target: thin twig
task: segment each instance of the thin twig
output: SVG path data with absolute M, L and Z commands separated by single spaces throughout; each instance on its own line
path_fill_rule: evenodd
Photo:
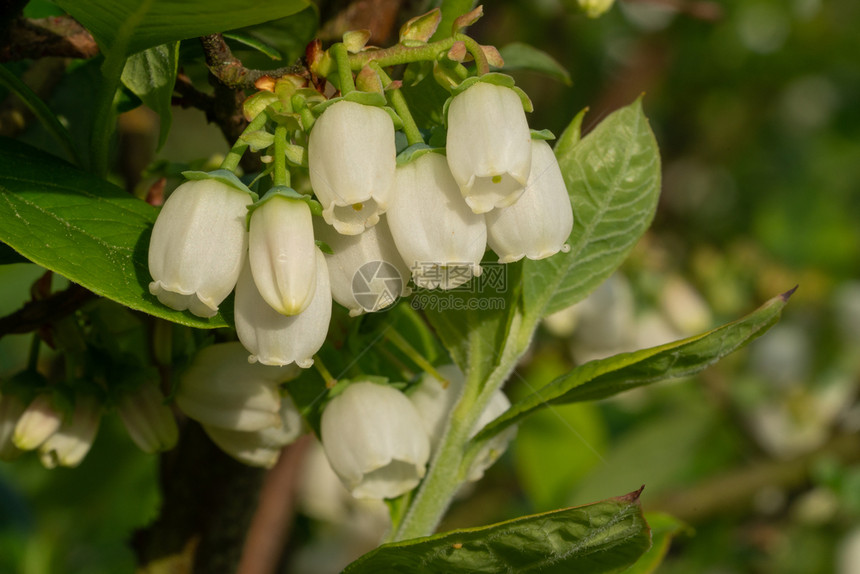
M 58 57 L 88 59 L 97 56 L 100 50 L 91 33 L 70 17 L 63 16 L 39 19 L 30 19 L 20 18 L 14 21 L 9 28 L 7 37 L 0 47 L 0 62 L 4 62 L 47 57 Z

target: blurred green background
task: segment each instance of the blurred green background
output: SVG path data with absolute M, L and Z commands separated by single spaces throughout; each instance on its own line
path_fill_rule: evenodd
M 658 344 L 733 320 L 774 295 L 800 285 L 781 321 L 769 334 L 692 380 L 668 382 L 605 402 L 550 409 L 523 423 L 516 442 L 475 491 L 455 504 L 443 527 L 474 525 L 622 494 L 646 484 L 642 499 L 647 511 L 671 512 L 691 526 L 677 536 L 660 573 L 860 573 L 860 403 L 860 111 L 860 4 L 853 0 L 727 0 L 723 1 L 645 0 L 618 2 L 602 19 L 590 20 L 576 10 L 574 0 L 490 1 L 472 34 L 485 44 L 529 43 L 549 53 L 571 73 L 572 86 L 531 72 L 513 72 L 536 106 L 530 124 L 559 134 L 577 111 L 588 106 L 584 129 L 641 94 L 663 155 L 664 189 L 654 225 L 621 271 L 576 309 L 551 319 L 506 390 L 515 397 L 543 384 L 575 364 L 614 352 Z M 87 460 L 76 470 L 43 471 L 33 455 L 0 466 L 0 573 L 121 572 L 133 569 L 133 556 L 122 543 L 157 513 L 156 459 L 137 452 L 114 417 L 108 417 Z M 156 158 L 143 153 L 142 160 L 188 161 L 225 151 L 226 145 L 198 111 L 177 111 L 172 138 Z M 29 286 L 42 272 L 30 264 L 0 266 L 0 314 L 8 314 L 28 298 Z M 0 376 L 9 376 L 26 362 L 27 337 L 0 339 Z M 295 19 L 274 26 L 287 62 L 299 54 L 306 41 Z M 54 92 L 58 107 L 81 98 L 92 63 L 82 66 Z M 297 536 L 311 551 L 296 559 L 297 571 L 315 571 L 314 551 L 313 536 L 326 531 L 300 516 Z M 148 130 L 141 144 L 152 153 L 155 130 Z M 194 58 L 195 43 L 183 43 L 183 53 Z M 185 71 L 204 78 L 198 62 Z

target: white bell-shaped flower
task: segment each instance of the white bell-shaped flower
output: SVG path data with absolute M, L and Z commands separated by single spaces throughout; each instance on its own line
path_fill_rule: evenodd
M 392 118 L 381 108 L 340 100 L 328 107 L 315 123 L 309 137 L 308 148 L 308 161 L 311 185 L 323 208 L 323 218 L 340 233 L 351 235 L 358 234 L 377 223 L 380 215 L 386 210 L 394 179 L 396 149 Z
M 295 366 L 275 367 L 249 363 L 247 353 L 240 342 L 232 342 L 208 346 L 199 352 L 186 372 L 182 375 L 175 402 L 186 415 L 202 424 L 241 431 L 255 431 L 280 424 L 281 398 L 277 386 L 297 376 L 298 370 Z
M 38 447 L 62 426 L 63 416 L 53 405 L 51 395 L 47 393 L 42 393 L 37 396 L 27 407 L 21 415 L 16 424 L 13 435 L 13 443 L 19 450 L 32 450 Z
M 424 374 L 420 382 L 409 395 L 409 399 L 415 407 L 428 434 L 431 442 L 431 452 L 434 452 L 444 432 L 452 410 L 462 394 L 466 378 L 456 365 L 443 365 L 436 370 L 447 379 L 444 383 L 428 373 Z M 506 449 L 508 444 L 516 436 L 516 426 L 511 426 L 489 440 L 477 455 L 467 476 L 467 481 L 477 481 L 482 477 L 485 470 L 491 466 Z M 510 402 L 501 390 L 496 390 L 470 433 L 470 438 L 475 436 L 484 426 L 510 408 Z
M 485 251 L 487 234 L 484 216 L 473 213 L 464 202 L 443 156 L 435 153 L 426 153 L 413 161 L 398 167 L 396 174 L 396 189 L 387 216 L 390 229 L 398 250 L 412 274 L 415 284 L 424 288 L 452 289 L 481 274 L 480 262 Z
M 400 297 L 407 296 L 412 292 L 408 286 L 410 271 L 399 254 L 389 229 L 386 216 L 382 216 L 379 223 L 356 236 L 342 235 L 330 226 L 319 220 L 315 221 L 316 236 L 330 247 L 334 253 L 325 255 L 330 277 L 332 299 L 348 309 L 350 316 L 356 316 L 364 312 L 375 312 L 390 306 Z
M 280 422 L 279 426 L 272 426 L 257 431 L 247 432 L 239 431 L 208 425 L 203 425 L 203 429 L 214 443 L 223 451 L 237 460 L 247 465 L 268 468 L 273 467 L 277 461 L 283 448 L 297 439 L 303 432 L 303 427 L 301 415 L 291 397 L 287 395 L 281 395 Z
M 75 406 L 70 418 L 39 447 L 39 457 L 44 467 L 51 469 L 61 466 L 70 468 L 78 466 L 89 451 L 96 437 L 102 414 L 102 403 L 95 397 L 90 395 L 79 394 L 75 395 Z
M 301 313 L 291 316 L 282 315 L 270 307 L 261 296 L 247 267 L 242 273 L 236 287 L 234 317 L 238 338 L 250 354 L 249 361 L 254 362 L 258 361 L 264 365 L 287 365 L 294 362 L 303 369 L 313 365 L 313 356 L 323 344 L 328 333 L 332 304 L 328 269 L 322 252 L 317 249 L 316 280 L 315 294 L 309 306 Z
M 392 387 L 368 382 L 359 382 L 349 386 L 329 403 L 323 413 L 321 423 L 321 440 L 329 462 L 350 492 L 357 498 L 395 498 L 414 488 L 424 476 L 430 453 L 429 440 L 417 412 L 405 395 Z
M 573 216 L 570 200 L 561 171 L 552 149 L 546 141 L 534 140 L 531 145 L 532 155 L 531 170 L 525 191 L 516 202 L 509 206 L 488 212 L 486 218 L 488 244 L 499 257 L 499 263 L 510 263 L 525 257 L 532 259 L 543 259 L 561 251 L 568 251 L 570 247 L 565 244 L 572 230 Z
M 446 144 L 448 164 L 466 202 L 475 213 L 485 213 L 495 208 L 510 205 L 520 196 L 526 184 L 531 165 L 530 132 L 520 96 L 511 88 L 478 81 L 451 100 L 448 110 L 447 123 L 448 127 Z
M 0 395 L 0 460 L 10 460 L 19 455 L 21 451 L 15 445 L 13 441 L 13 436 L 16 425 L 19 419 L 27 407 L 27 405 L 18 395 L 9 393 Z
M 169 196 L 157 218 L 151 236 L 148 259 L 150 272 L 154 280 L 148 289 L 164 304 L 176 310 L 189 310 L 199 317 L 213 317 L 217 312 L 218 306 L 234 288 L 246 256 L 248 242 L 245 224 L 248 205 L 253 201 L 249 194 L 213 178 L 184 182 Z
M 473 462 L 468 474 L 466 480 L 472 482 L 478 481 L 483 477 L 484 473 L 504 452 L 517 433 L 516 425 L 511 425 L 494 436 L 485 443 Z M 482 412 L 474 428 L 470 434 L 470 438 L 474 436 L 486 425 L 509 409 L 511 405 L 510 401 L 501 390 L 497 390 L 491 396 L 488 403 Z
M 178 428 L 172 411 L 165 403 L 165 397 L 157 385 L 150 383 L 144 383 L 131 392 L 123 393 L 116 401 L 118 414 L 134 443 L 144 452 L 150 454 L 172 449 L 178 441 Z

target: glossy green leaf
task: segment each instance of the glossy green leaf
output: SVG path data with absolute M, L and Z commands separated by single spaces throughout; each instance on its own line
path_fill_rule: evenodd
M 642 112 L 641 99 L 611 114 L 590 133 L 575 145 L 561 147 L 557 156 L 571 200 L 574 216 L 574 226 L 568 242 L 571 250 L 539 261 L 526 260 L 524 268 L 524 292 L 525 314 L 533 321 L 580 301 L 608 277 L 623 261 L 652 221 L 660 191 L 660 159 L 657 145 L 647 120 Z
M 56 0 L 58 4 L 90 31 L 104 51 L 120 52 L 125 56 L 166 43 L 253 25 L 285 17 L 300 11 L 310 4 L 305 0 L 267 0 L 249 3 L 226 0 L 184 0 L 180 2 L 170 0 Z
M 510 323 L 517 308 L 522 268 L 520 262 L 507 265 L 484 261 L 482 265 L 484 273 L 462 286 L 450 291 L 434 290 L 420 290 L 413 294 L 411 302 L 413 308 L 423 310 L 425 315 L 454 361 L 465 372 L 484 381 L 497 363 L 510 329 Z
M 630 389 L 662 380 L 686 376 L 696 373 L 763 334 L 777 321 L 793 290 L 771 299 L 749 315 L 706 333 L 644 350 L 621 354 L 583 364 L 515 404 L 504 414 L 492 422 L 475 437 L 475 441 L 484 440 L 533 412 L 552 404 L 561 404 L 602 399 Z
M 133 55 L 127 60 L 121 76 L 122 83 L 146 105 L 158 114 L 160 119 L 160 130 L 158 142 L 159 149 L 163 146 L 169 132 L 172 120 L 172 97 L 178 66 L 179 41 L 152 47 Z
M 536 572 L 543 574 L 605 574 L 623 571 L 637 560 L 650 546 L 650 532 L 638 501 L 639 491 L 628 495 L 583 506 L 523 517 L 486 527 L 457 530 L 434 536 L 383 545 L 360 558 L 345 569 L 344 574 L 390 574 L 406 572 L 435 572 L 450 574 L 513 572 L 521 573 Z
M 545 52 L 528 44 L 515 42 L 502 47 L 499 51 L 504 61 L 503 70 L 523 70 L 537 72 L 554 79 L 567 85 L 572 85 L 571 75 L 557 60 Z
M 652 541 L 651 548 L 643 554 L 635 564 L 625 571 L 625 574 L 653 574 L 658 569 L 670 547 L 672 539 L 689 529 L 684 523 L 670 515 L 663 513 L 646 513 L 646 519 L 651 529 Z
M 158 210 L 111 184 L 73 167 L 59 159 L 14 140 L 0 138 L 0 239 L 29 260 L 54 271 L 98 294 L 138 310 L 186 325 L 205 328 L 227 326 L 221 315 L 207 321 L 163 306 L 148 291 L 149 276 L 147 258 L 150 232 Z

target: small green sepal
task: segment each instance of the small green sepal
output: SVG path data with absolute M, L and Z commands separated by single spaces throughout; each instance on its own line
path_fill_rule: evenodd
M 333 250 L 326 242 L 317 239 L 315 242 L 316 246 L 325 254 L 330 255 L 335 255 Z
M 531 140 L 542 140 L 546 141 L 555 140 L 556 136 L 548 129 L 536 130 L 532 129 L 530 130 Z
M 438 153 L 445 156 L 445 147 L 432 147 L 424 143 L 416 143 L 403 150 L 396 158 L 396 164 L 399 166 L 407 164 L 428 153 Z
M 472 76 L 467 78 L 451 89 L 451 97 L 447 100 L 443 106 L 443 117 L 447 124 L 447 116 L 448 108 L 452 99 L 472 86 L 479 82 L 484 82 L 512 89 L 520 98 L 525 111 L 530 113 L 534 110 L 533 105 L 530 99 L 526 93 L 515 85 L 515 81 L 511 76 L 497 72 L 492 72 L 478 76 Z
M 221 169 L 217 169 L 209 172 L 201 171 L 195 171 L 191 170 L 182 172 L 182 175 L 188 180 L 200 180 L 211 179 L 227 185 L 241 192 L 249 194 L 255 202 L 260 197 L 252 191 L 243 183 L 239 179 L 232 171 Z

